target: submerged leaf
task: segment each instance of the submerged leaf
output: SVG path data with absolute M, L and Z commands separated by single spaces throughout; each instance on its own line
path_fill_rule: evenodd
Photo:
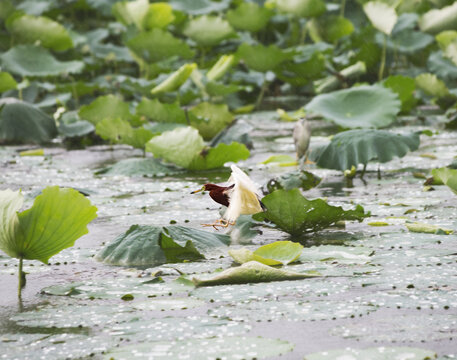
M 367 359 L 374 360 L 400 359 L 417 360 L 424 360 L 437 358 L 435 352 L 423 349 L 406 347 L 383 347 L 385 346 L 376 348 L 356 349 L 333 350 L 310 354 L 305 356 L 303 360 L 333 360 L 337 359 L 358 360 L 363 360 Z
M 268 265 L 286 265 L 295 261 L 300 257 L 303 249 L 303 245 L 290 241 L 277 241 L 260 247 L 253 252 L 245 248 L 229 250 L 229 253 L 236 262 L 242 264 L 253 260 Z
M 277 269 L 271 267 L 255 261 L 250 261 L 238 267 L 227 269 L 220 273 L 209 279 L 205 279 L 193 278 L 192 280 L 197 287 L 206 286 L 212 286 L 234 284 L 240 284 L 279 281 L 297 280 L 319 276 L 321 275 L 311 274 L 299 273 Z
M 402 157 L 409 151 L 414 151 L 418 149 L 420 142 L 420 137 L 418 133 L 412 133 L 408 135 L 402 135 L 383 130 L 378 130 L 363 129 L 359 130 L 352 130 L 341 132 L 334 136 L 329 144 L 320 149 L 315 153 L 311 153 L 313 159 L 317 165 L 324 168 L 335 169 L 343 171 L 349 169 L 353 166 L 357 167 L 360 163 L 364 165 L 373 160 L 382 163 L 390 161 L 395 157 Z
M 374 253 L 371 249 L 363 247 L 335 246 L 336 245 L 322 245 L 318 246 L 314 246 L 303 250 L 298 260 L 302 262 L 317 261 L 336 261 L 339 263 L 365 263 L 370 260 L 370 256 Z
M 286 232 L 293 235 L 299 235 L 303 233 L 318 231 L 336 223 L 341 220 L 355 220 L 362 221 L 365 217 L 370 216 L 370 213 L 365 213 L 362 206 L 357 205 L 355 210 L 345 210 L 341 207 L 331 206 L 321 199 L 309 200 L 302 196 L 298 189 L 293 189 L 289 191 L 278 190 L 264 197 L 262 201 L 266 207 L 265 212 L 254 215 L 254 219 L 258 220 L 262 219 L 266 219 L 274 223 L 277 227 Z
M 414 223 L 405 223 L 405 225 L 408 229 L 408 230 L 412 232 L 423 233 L 433 234 L 446 235 L 452 234 L 454 231 L 449 229 L 445 229 L 435 225 L 425 224 L 427 223 L 420 223 L 416 222 Z
M 317 113 L 334 122 L 338 125 L 347 128 L 368 128 L 373 127 L 378 128 L 387 126 L 394 122 L 400 109 L 401 103 L 398 99 L 397 95 L 389 89 L 377 85 L 373 86 L 361 86 L 320 95 L 315 97 L 311 102 L 306 105 L 305 109 L 312 112 Z

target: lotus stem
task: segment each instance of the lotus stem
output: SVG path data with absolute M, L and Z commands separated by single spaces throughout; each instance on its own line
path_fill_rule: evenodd
M 261 104 L 266 90 L 268 86 L 268 83 L 266 79 L 264 79 L 264 81 L 258 96 L 256 101 L 255 108 L 258 109 L 260 105 Z
M 22 287 L 24 286 L 23 281 L 23 258 L 21 257 L 19 258 L 18 275 L 18 298 L 21 299 L 22 295 Z
M 367 165 L 368 164 L 364 164 L 362 171 L 360 175 L 360 178 L 363 179 L 366 171 Z
M 346 2 L 346 0 L 342 0 L 341 2 L 340 9 L 340 16 L 343 17 L 344 17 L 345 8 Z
M 386 60 L 387 42 L 387 37 L 388 36 L 384 35 L 384 39 L 382 51 L 381 62 L 379 70 L 378 79 L 378 81 L 382 81 L 384 73 L 384 71 Z

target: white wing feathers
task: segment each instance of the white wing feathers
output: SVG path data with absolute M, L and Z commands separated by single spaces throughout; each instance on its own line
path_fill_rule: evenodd
M 254 214 L 263 211 L 259 200 L 260 194 L 256 186 L 250 178 L 240 169 L 235 165 L 231 166 L 232 171 L 231 176 L 228 181 L 229 184 L 234 184 L 233 189 L 228 193 L 230 201 L 229 202 L 229 206 L 223 217 L 226 221 L 233 222 L 242 214 Z

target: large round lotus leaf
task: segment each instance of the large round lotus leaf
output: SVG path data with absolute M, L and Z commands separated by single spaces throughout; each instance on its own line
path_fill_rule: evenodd
M 291 58 L 293 54 L 286 53 L 275 45 L 266 46 L 260 45 L 251 45 L 244 43 L 238 48 L 237 52 L 238 56 L 244 61 L 249 68 L 256 71 L 265 72 L 271 70 L 275 68 L 285 60 Z
M 429 33 L 435 34 L 445 30 L 457 30 L 457 2 L 454 2 L 452 5 L 444 7 L 440 9 L 434 9 L 429 11 L 423 15 L 419 21 L 419 25 L 421 30 Z
M 262 337 L 230 337 L 224 336 L 210 338 L 181 340 L 169 342 L 153 342 L 124 346 L 108 351 L 104 359 L 131 359 L 131 355 L 135 353 L 135 359 L 141 360 L 152 359 L 178 359 L 184 357 L 187 359 L 225 359 L 229 360 L 242 359 L 260 359 L 276 357 L 291 351 L 295 345 L 282 340 L 261 338 Z
M 321 0 L 274 0 L 272 2 L 280 12 L 288 13 L 294 16 L 307 17 L 316 17 L 324 13 L 326 9 L 325 2 Z
M 191 109 L 190 112 L 196 116 L 191 119 L 190 123 L 193 127 L 197 128 L 201 136 L 206 140 L 210 140 L 217 134 L 233 121 L 233 115 L 230 113 L 226 104 L 215 104 L 207 102 L 202 102 Z
M 373 360 L 390 360 L 399 359 L 418 360 L 435 359 L 436 355 L 435 352 L 429 350 L 416 348 L 404 347 L 378 347 L 378 348 L 354 349 L 335 350 L 320 352 L 304 356 L 304 360 L 333 360 L 337 359 L 346 360 L 364 360 L 368 359 Z
M 446 57 L 444 57 L 442 51 L 438 51 L 431 54 L 427 62 L 427 66 L 431 73 L 437 75 L 437 77 L 445 79 L 457 79 L 457 66 L 454 65 L 451 60 Z
M 413 54 L 421 51 L 433 43 L 434 43 L 434 37 L 428 34 L 417 31 L 404 31 L 396 35 L 387 39 L 387 48 L 392 51 L 397 51 L 401 53 L 408 54 Z M 382 47 L 384 40 L 384 36 L 376 36 L 376 40 L 379 46 Z
M 416 100 L 414 97 L 415 83 L 415 79 L 408 77 L 400 75 L 394 75 L 389 77 L 383 82 L 383 86 L 387 87 L 397 94 L 402 104 L 402 111 L 409 112 L 416 102 Z
M 68 61 L 62 62 L 55 59 L 46 49 L 31 45 L 20 45 L 10 49 L 10 50 L 0 56 L 1 63 L 3 64 L 4 68 L 10 72 L 23 76 L 54 76 L 71 73 L 80 73 L 84 67 L 84 63 L 81 61 Z
M 372 127 L 376 128 L 385 127 L 395 121 L 396 116 L 400 110 L 401 104 L 397 95 L 389 89 L 378 86 L 360 86 L 351 88 L 317 96 L 310 103 L 306 105 L 306 110 L 319 114 L 328 119 L 345 128 L 368 128 Z
M 390 35 L 397 21 L 397 15 L 394 7 L 392 7 L 385 3 L 380 1 L 370 1 L 364 5 L 363 9 L 373 26 L 380 31 L 387 35 Z
M 178 56 L 187 59 L 192 57 L 194 53 L 184 41 L 175 37 L 167 31 L 159 28 L 154 28 L 153 30 L 141 32 L 137 35 L 126 42 L 127 46 L 137 55 L 149 62 L 154 62 L 163 60 L 173 56 Z
M 12 98 L 5 98 L 0 100 L 0 141 L 41 143 L 48 142 L 57 136 L 57 129 L 54 120 L 49 116 L 31 104 Z
M 244 144 L 241 144 L 236 142 L 232 142 L 232 143 L 228 145 L 224 143 L 219 143 L 217 146 L 209 148 L 207 151 L 203 151 L 197 155 L 189 165 L 187 169 L 194 170 L 207 170 L 211 169 L 222 168 L 225 163 L 230 162 L 236 162 L 240 160 L 245 160 L 249 157 L 250 153 Z
M 9 32 L 12 36 L 15 42 L 20 43 L 28 43 L 33 44 L 39 42 L 39 44 L 46 48 L 49 48 L 56 51 L 63 51 L 73 47 L 73 42 L 67 30 L 60 24 L 46 17 L 37 17 L 25 14 L 18 13 L 18 15 L 15 14 L 8 19 L 6 26 Z
M 241 30 L 245 30 L 253 32 L 257 32 L 265 27 L 273 13 L 271 10 L 260 6 L 253 2 L 246 2 L 241 4 L 235 9 L 227 11 L 227 18 L 230 24 L 237 29 Z
M 215 1 L 209 0 L 191 0 L 193 1 L 185 0 L 170 0 L 168 2 L 174 10 L 179 10 L 192 15 L 199 15 L 206 14 L 214 12 L 220 12 L 226 9 L 230 5 L 230 0 Z
M 317 152 L 317 156 L 314 158 L 318 166 L 325 168 L 336 169 L 343 171 L 359 164 L 367 164 L 369 161 L 374 160 L 383 163 L 390 161 L 395 157 L 402 157 L 409 151 L 414 151 L 418 149 L 420 142 L 420 138 L 418 133 L 412 133 L 408 135 L 401 135 L 382 130 L 376 130 L 364 129 L 362 130 L 353 130 L 345 131 L 334 136 L 329 144 Z
M 78 114 L 81 119 L 86 120 L 90 122 L 95 125 L 99 122 L 106 119 L 113 120 L 117 119 L 121 119 L 126 120 L 131 118 L 128 104 L 124 102 L 118 97 L 114 95 L 108 95 L 104 96 L 100 96 L 91 103 L 87 105 L 81 107 Z
M 222 41 L 226 39 L 234 36 L 234 31 L 228 22 L 221 17 L 205 15 L 193 19 L 188 22 L 184 28 L 183 33 L 194 41 L 199 45 L 204 46 L 213 46 L 218 44 Z

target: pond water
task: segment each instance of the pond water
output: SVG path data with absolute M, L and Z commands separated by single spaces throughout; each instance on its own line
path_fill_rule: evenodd
M 228 359 L 263 358 L 298 359 L 312 353 L 346 348 L 361 349 L 373 347 L 407 347 L 431 350 L 441 359 L 457 358 L 457 235 L 440 235 L 408 232 L 406 221 L 416 221 L 456 230 L 457 198 L 446 186 L 434 186 L 432 191 L 424 191 L 424 180 L 413 176 L 417 171 L 427 175 L 429 170 L 448 165 L 457 153 L 457 133 L 445 131 L 434 118 L 423 122 L 408 118 L 408 126 L 401 126 L 401 132 L 429 129 L 435 133 L 430 137 L 422 135 L 420 150 L 380 166 L 382 178 L 378 179 L 378 163 L 369 164 L 364 180 L 354 179 L 354 188 L 346 188 L 341 172 L 314 168 L 312 164 L 308 170 L 323 178 L 319 186 L 302 193 L 308 198 L 326 197 L 329 203 L 349 208 L 353 204 L 360 204 L 373 215 L 360 223 L 347 222 L 345 228 L 334 228 L 293 239 L 313 251 L 319 246 L 341 246 L 360 250 L 359 255 L 337 257 L 323 261 L 314 258 L 285 267 L 296 272 L 316 270 L 325 276 L 301 280 L 253 284 L 195 288 L 176 279 L 183 274 L 190 278 L 234 266 L 226 247 L 217 256 L 197 262 L 168 264 L 146 269 L 109 266 L 92 258 L 106 244 L 135 224 L 165 226 L 174 223 L 197 228 L 218 218 L 219 206 L 206 195 L 189 193 L 207 182 L 225 182 L 230 170 L 200 173 L 189 173 L 157 178 L 94 175 L 95 170 L 121 159 L 138 156 L 142 153 L 125 146 L 96 146 L 80 150 L 66 150 L 60 146 L 45 148 L 45 156 L 20 157 L 19 153 L 24 147 L 0 147 L 0 189 L 22 189 L 28 207 L 42 188 L 51 185 L 71 187 L 84 191 L 98 208 L 98 218 L 89 225 L 89 233 L 76 242 L 75 246 L 51 258 L 48 266 L 36 261 L 24 261 L 24 271 L 28 273 L 21 306 L 17 300 L 17 261 L 0 254 L 0 359 L 23 359 L 138 358 Z M 258 165 L 272 155 L 285 154 L 295 156 L 292 135 L 293 123 L 280 122 L 268 111 L 244 117 L 254 128 L 251 135 L 255 146 L 249 159 L 238 164 L 260 185 L 266 185 L 267 180 L 294 169 L 290 167 Z M 243 245 L 250 249 L 279 240 L 288 240 L 288 234 L 266 227 L 261 233 Z M 324 143 L 332 130 L 326 122 L 314 121 L 311 148 Z M 159 273 L 164 282 L 147 282 Z M 133 294 L 133 301 L 121 300 L 125 294 Z M 239 240 L 234 238 L 230 248 L 240 247 Z M 387 226 L 369 226 L 373 222 L 386 222 Z

